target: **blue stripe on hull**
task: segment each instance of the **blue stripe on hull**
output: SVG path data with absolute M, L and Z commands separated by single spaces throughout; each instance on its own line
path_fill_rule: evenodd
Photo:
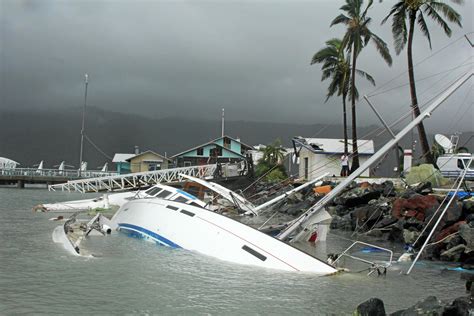
M 183 248 L 170 240 L 160 235 L 153 232 L 142 227 L 130 224 L 122 223 L 118 224 L 120 230 L 125 230 L 143 235 L 150 237 L 155 240 L 161 244 L 165 245 L 172 248 Z

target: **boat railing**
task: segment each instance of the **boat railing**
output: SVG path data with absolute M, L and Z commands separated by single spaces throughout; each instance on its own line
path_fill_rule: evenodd
M 386 269 L 392 265 L 393 257 L 393 251 L 389 249 L 378 246 L 360 241 L 355 241 L 345 250 L 340 254 L 338 256 L 332 263 L 333 266 L 336 266 L 337 263 L 340 262 L 342 258 L 349 258 L 371 266 L 367 269 L 369 271 L 367 275 L 370 275 L 375 272 L 382 273 L 386 274 Z M 371 260 L 357 256 L 351 253 L 350 254 L 350 250 L 359 245 L 367 246 L 370 249 L 372 249 L 378 252 L 386 253 L 389 255 L 389 259 L 386 261 L 379 261 Z M 379 271 L 383 268 L 383 272 Z

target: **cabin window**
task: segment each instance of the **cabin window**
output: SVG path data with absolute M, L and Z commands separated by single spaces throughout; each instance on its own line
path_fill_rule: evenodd
M 161 188 L 154 187 L 150 189 L 145 192 L 146 193 L 152 196 L 153 196 L 162 190 Z
M 179 209 L 178 207 L 170 206 L 172 205 L 167 205 L 166 208 L 170 209 L 175 211 Z
M 194 202 L 192 202 L 188 205 L 197 206 L 195 207 L 200 207 L 202 206 Z
M 175 199 L 174 200 L 174 201 L 184 203 L 188 202 L 188 199 L 184 197 L 180 196 L 179 196 Z
M 202 156 L 203 156 L 204 152 L 204 150 L 201 146 L 201 148 L 198 148 L 197 151 L 197 155 Z
M 463 170 L 465 169 L 464 164 L 462 159 L 458 159 L 457 162 L 457 166 L 459 169 L 463 169 Z
M 165 198 L 167 197 L 172 193 L 166 190 L 164 190 L 162 191 L 158 194 L 155 196 L 159 198 Z
M 181 210 L 180 212 L 191 217 L 195 216 L 195 214 L 191 212 L 185 210 Z
M 256 257 L 262 261 L 264 261 L 268 258 L 255 250 L 245 245 L 241 248 L 245 251 L 251 254 Z
M 471 169 L 472 161 L 473 160 L 468 159 L 464 159 L 464 164 L 466 169 Z

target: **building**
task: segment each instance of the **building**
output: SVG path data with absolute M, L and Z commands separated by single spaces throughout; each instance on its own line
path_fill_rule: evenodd
M 177 166 L 181 167 L 211 164 L 218 162 L 222 163 L 231 162 L 237 162 L 245 159 L 248 152 L 254 148 L 241 142 L 240 139 L 235 139 L 228 136 L 223 136 L 208 142 L 186 150 L 171 157 L 171 158 L 175 160 Z
M 116 169 L 119 174 L 126 174 L 131 172 L 130 166 L 130 162 L 126 160 L 128 159 L 135 156 L 135 154 L 117 153 L 113 156 L 112 162 L 116 165 Z
M 339 176 L 341 171 L 341 157 L 344 152 L 344 139 L 310 138 L 295 137 L 293 139 L 294 148 L 298 152 L 299 164 L 299 176 L 308 179 L 313 179 L 327 172 L 332 176 Z M 360 164 L 362 164 L 370 158 L 374 153 L 374 144 L 372 140 L 357 140 Z M 350 139 L 348 148 L 349 152 L 349 157 L 352 153 L 352 143 Z M 365 170 L 362 176 L 369 176 L 369 170 Z M 348 164 L 352 165 L 351 159 Z
M 153 171 L 157 170 L 168 169 L 171 164 L 172 166 L 172 160 L 157 153 L 150 150 L 134 155 L 126 160 L 130 165 L 130 170 L 132 173 L 139 172 Z

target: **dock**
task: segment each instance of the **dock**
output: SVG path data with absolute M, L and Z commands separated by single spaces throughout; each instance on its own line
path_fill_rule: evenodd
M 26 168 L 10 168 L 8 169 L 0 169 L 0 184 L 5 185 L 15 185 L 19 188 L 24 188 L 25 184 L 42 184 L 51 185 L 88 178 L 95 178 L 108 177 L 117 175 L 117 172 L 89 171 L 70 170 L 48 169 Z
M 52 184 L 48 186 L 50 191 L 61 191 L 87 193 L 88 192 L 117 191 L 133 189 L 137 189 L 141 187 L 145 187 L 160 183 L 174 183 L 183 181 L 181 174 L 189 175 L 194 177 L 206 179 L 212 179 L 216 177 L 220 177 L 228 179 L 243 176 L 242 172 L 238 168 L 239 164 L 227 163 L 229 164 L 223 164 L 218 167 L 214 164 L 166 169 L 153 171 L 133 173 L 119 175 L 103 176 L 92 178 L 70 180 L 64 183 L 56 184 Z

